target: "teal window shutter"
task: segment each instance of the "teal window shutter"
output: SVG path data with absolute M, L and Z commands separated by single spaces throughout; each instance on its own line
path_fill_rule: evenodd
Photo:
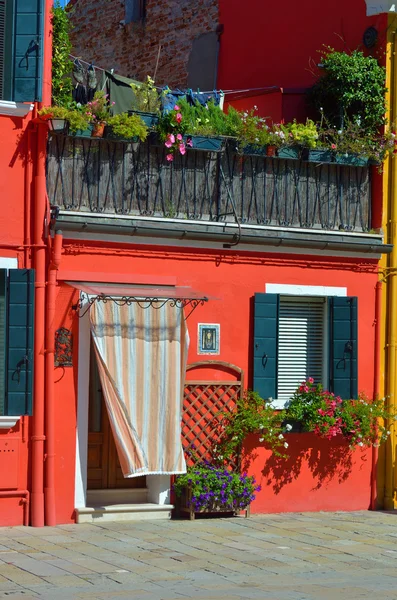
M 357 398 L 358 394 L 357 359 L 358 333 L 357 314 L 357 297 L 332 297 L 328 299 L 329 311 L 329 338 L 330 346 L 329 350 L 330 380 L 330 391 L 344 399 L 352 399 Z
M 34 338 L 33 334 L 34 314 L 34 271 L 25 269 L 10 269 L 8 276 L 7 310 L 6 323 L 7 332 L 6 341 L 7 354 L 6 365 L 7 372 L 5 414 L 10 415 L 32 415 L 33 379 L 33 346 Z
M 44 0 L 0 0 L 0 93 L 2 99 L 17 102 L 27 102 L 40 101 L 42 96 L 43 48 L 44 13 Z M 3 62 L 1 58 L 1 52 L 3 52 Z
M 253 363 L 253 390 L 259 394 L 263 399 L 272 398 L 277 398 L 277 375 L 278 333 L 279 303 L 279 295 L 273 294 L 257 293 L 254 299 L 254 340 Z

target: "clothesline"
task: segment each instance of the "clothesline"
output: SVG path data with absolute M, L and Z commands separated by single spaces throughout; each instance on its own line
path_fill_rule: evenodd
M 213 92 L 222 93 L 225 95 L 229 95 L 241 93 L 266 91 L 267 90 L 272 90 L 281 89 L 277 86 L 265 86 L 261 87 L 240 89 L 218 90 L 213 90 L 199 91 L 204 94 L 209 94 Z M 109 72 L 112 74 L 114 73 L 114 69 L 105 69 L 101 67 L 97 66 L 93 63 L 88 62 L 82 59 L 71 54 L 69 54 L 69 57 L 74 60 L 78 60 L 79 62 L 92 67 L 97 70 L 104 72 Z M 163 87 L 156 86 L 158 90 L 162 91 Z

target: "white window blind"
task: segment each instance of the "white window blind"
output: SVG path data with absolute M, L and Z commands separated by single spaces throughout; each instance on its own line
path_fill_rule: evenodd
M 280 299 L 279 320 L 278 353 L 278 400 L 289 401 L 299 384 L 308 377 L 313 377 L 316 383 L 323 383 L 324 361 L 324 325 L 325 305 L 324 298 L 310 298 L 282 297 Z

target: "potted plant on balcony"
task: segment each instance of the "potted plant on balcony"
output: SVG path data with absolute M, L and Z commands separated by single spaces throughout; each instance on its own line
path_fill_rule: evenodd
M 68 132 L 73 135 L 83 135 L 86 131 L 89 136 L 91 135 L 91 129 L 89 129 L 89 119 L 82 107 L 76 104 L 72 104 L 70 108 L 55 106 L 45 107 L 40 110 L 38 114 L 42 119 L 51 122 L 50 127 L 53 131 L 66 133 Z
M 295 118 L 291 123 L 280 126 L 280 130 L 284 132 L 285 136 L 283 145 L 279 149 L 278 154 L 279 158 L 292 159 L 296 160 L 301 158 L 306 149 L 306 154 L 312 149 L 316 148 L 318 137 L 318 131 L 315 123 L 308 118 L 305 123 L 298 123 Z
M 133 109 L 127 114 L 136 114 L 141 117 L 147 127 L 152 128 L 158 124 L 161 106 L 161 97 L 157 89 L 154 84 L 154 80 L 149 76 L 147 76 L 146 81 L 140 85 L 134 83 L 130 84 L 134 94 L 134 102 Z
M 86 114 L 93 126 L 91 137 L 97 137 L 99 138 L 103 137 L 105 127 L 111 115 L 111 107 L 115 103 L 110 104 L 109 100 L 109 96 L 102 91 L 96 91 L 94 97 L 94 99 L 86 104 Z
M 108 118 L 106 127 L 105 128 L 105 137 L 112 140 L 132 141 L 136 143 L 139 139 L 142 142 L 146 140 L 148 133 L 148 129 L 141 117 L 136 114 L 130 115 L 126 113 L 121 113 Z

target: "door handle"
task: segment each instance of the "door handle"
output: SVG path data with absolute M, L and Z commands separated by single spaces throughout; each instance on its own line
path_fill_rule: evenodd
M 265 370 L 268 360 L 268 358 L 266 353 L 264 353 L 262 357 L 262 365 Z

